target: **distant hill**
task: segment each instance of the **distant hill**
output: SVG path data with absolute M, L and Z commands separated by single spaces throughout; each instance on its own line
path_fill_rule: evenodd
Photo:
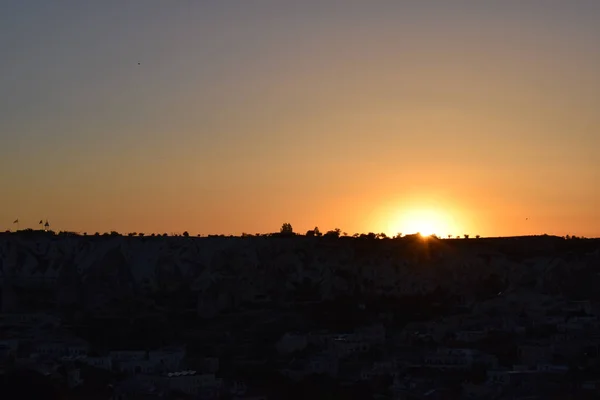
M 397 296 L 422 295 L 440 288 L 453 294 L 481 286 L 485 282 L 498 281 L 490 287 L 529 287 L 541 291 L 585 293 L 597 282 L 600 271 L 600 239 L 566 239 L 554 236 L 466 239 L 422 239 L 417 237 L 396 239 L 308 237 L 304 236 L 276 237 L 147 237 L 58 235 L 28 232 L 0 235 L 0 276 L 7 295 L 23 288 L 45 288 L 55 291 L 58 306 L 99 310 L 117 299 L 136 299 L 139 294 L 175 294 L 180 298 L 179 307 L 191 307 L 191 298 L 198 298 L 198 308 L 211 315 L 220 310 L 260 301 L 290 302 L 294 299 L 327 299 L 350 294 Z M 14 304 L 14 298 L 7 298 L 5 304 Z

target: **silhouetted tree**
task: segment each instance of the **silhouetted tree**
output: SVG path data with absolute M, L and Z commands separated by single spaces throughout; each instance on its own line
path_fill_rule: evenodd
M 377 234 L 373 233 L 374 232 L 370 232 L 367 234 L 363 233 L 359 235 L 359 238 L 362 239 L 373 240 L 377 239 Z
M 469 238 L 469 235 L 468 234 L 464 234 L 464 238 L 467 239 Z
M 184 231 L 183 234 L 184 237 L 189 237 L 189 235 L 188 231 Z
M 337 228 L 336 229 L 328 231 L 324 236 L 324 237 L 329 238 L 339 238 L 341 230 Z
M 292 225 L 289 223 L 283 223 L 282 228 L 281 226 L 280 233 L 283 235 L 292 235 L 294 234 Z
M 145 234 L 140 232 L 138 235 L 140 237 L 144 237 Z
M 476 235 L 476 239 L 479 239 L 480 237 L 480 235 Z
M 454 235 L 450 234 L 449 233 L 448 238 L 452 238 L 453 236 Z

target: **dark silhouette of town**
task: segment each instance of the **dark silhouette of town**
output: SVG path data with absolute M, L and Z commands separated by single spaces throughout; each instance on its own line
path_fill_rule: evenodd
M 349 235 L 337 229 L 321 233 L 318 228 L 299 235 L 288 222 L 273 234 L 245 234 L 240 237 L 219 235 L 207 236 L 129 233 L 83 234 L 50 231 L 47 221 L 42 231 L 28 229 L 0 234 L 1 313 L 0 318 L 0 399 L 246 399 L 597 399 L 600 395 L 600 239 L 543 235 L 499 238 L 398 235 L 394 237 L 373 233 Z

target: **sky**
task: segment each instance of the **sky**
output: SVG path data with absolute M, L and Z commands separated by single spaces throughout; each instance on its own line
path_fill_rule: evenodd
M 53 230 L 215 234 L 275 232 L 287 221 L 300 233 L 317 226 L 323 231 L 339 228 L 344 232 L 426 233 L 493 236 L 546 234 L 600 237 L 600 23 L 600 2 L 594 0 L 466 1 L 340 1 L 118 0 L 88 1 L 4 0 L 0 10 L 0 229 L 14 229 L 17 217 L 21 228 L 37 228 L 40 219 L 48 219 Z

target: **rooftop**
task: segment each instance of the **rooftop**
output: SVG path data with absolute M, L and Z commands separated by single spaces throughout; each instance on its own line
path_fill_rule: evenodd
M 168 373 L 167 376 L 170 377 L 174 377 L 185 376 L 194 375 L 198 372 L 194 370 L 187 370 L 185 371 L 181 371 Z

